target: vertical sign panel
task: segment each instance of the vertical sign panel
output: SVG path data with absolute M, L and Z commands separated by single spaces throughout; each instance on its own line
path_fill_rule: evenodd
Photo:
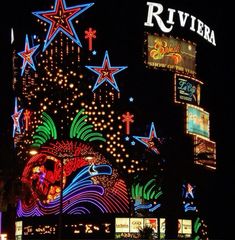
M 209 113 L 205 111 L 201 108 L 188 104 L 187 103 L 187 108 L 186 113 L 187 111 L 186 122 L 186 132 L 189 134 L 198 135 L 207 138 L 209 138 Z
M 200 165 L 201 165 L 208 169 L 212 170 L 216 170 L 216 143 L 212 141 L 195 136 L 194 139 L 194 163 Z
M 187 103 L 195 105 L 200 105 L 201 91 L 201 85 L 204 84 L 200 81 L 194 78 L 184 76 L 184 75 L 175 74 L 174 79 L 174 98 L 176 103 Z

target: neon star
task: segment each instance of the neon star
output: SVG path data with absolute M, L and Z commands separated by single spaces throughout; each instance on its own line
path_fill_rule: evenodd
M 11 115 L 11 116 L 13 120 L 13 137 L 14 137 L 16 132 L 19 133 L 21 133 L 20 124 L 19 120 L 22 113 L 23 109 L 22 109 L 18 111 L 17 97 L 16 99 L 15 97 L 15 101 L 14 114 Z
M 90 70 L 99 75 L 95 84 L 92 90 L 94 92 L 99 86 L 105 82 L 107 82 L 111 84 L 111 86 L 119 92 L 119 89 L 115 80 L 114 75 L 123 70 L 127 68 L 127 66 L 115 66 L 115 67 L 110 65 L 110 61 L 108 53 L 108 51 L 106 51 L 105 54 L 103 61 L 103 63 L 101 67 L 97 66 L 86 66 L 86 68 L 90 69 Z
M 81 47 L 83 47 L 82 46 L 79 39 L 73 26 L 72 20 L 85 11 L 95 3 L 92 3 L 86 4 L 71 6 L 73 7 L 67 7 L 66 4 L 65 0 L 55 0 L 55 4 L 53 10 L 32 12 L 34 15 L 39 18 L 43 21 L 49 23 L 49 27 L 45 41 L 44 45 L 43 50 L 44 51 L 52 41 L 59 32 L 61 32 L 68 36 L 69 38 Z
M 28 35 L 26 35 L 25 40 L 25 47 L 24 51 L 22 51 L 18 53 L 17 54 L 21 57 L 23 58 L 23 63 L 21 69 L 21 76 L 22 76 L 27 65 L 27 64 L 31 66 L 34 70 L 35 72 L 36 70 L 33 59 L 33 55 L 37 49 L 40 45 L 37 45 L 31 48 L 30 48 L 29 44 Z
M 194 198 L 194 192 L 193 194 L 194 190 L 194 188 L 196 188 L 189 183 L 185 184 L 187 185 L 183 185 L 183 192 L 184 190 L 183 194 L 185 195 L 185 198 Z
M 135 136 L 132 137 L 134 138 L 146 146 L 157 154 L 161 154 L 160 153 L 157 147 L 155 146 L 154 139 L 155 138 L 159 141 L 160 141 L 156 134 L 156 130 L 155 129 L 154 124 L 152 121 L 151 128 L 149 133 L 149 137 L 145 137 Z

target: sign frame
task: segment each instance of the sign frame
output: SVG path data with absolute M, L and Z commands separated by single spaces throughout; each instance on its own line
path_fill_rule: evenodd
M 200 106 L 201 90 L 201 85 L 203 85 L 203 82 L 195 78 L 180 74 L 176 73 L 174 75 L 174 101 L 175 103 L 186 104 L 186 103 Z
M 186 133 L 195 136 L 199 136 L 203 138 L 208 139 L 210 138 L 210 114 L 202 108 L 191 104 L 186 104 Z

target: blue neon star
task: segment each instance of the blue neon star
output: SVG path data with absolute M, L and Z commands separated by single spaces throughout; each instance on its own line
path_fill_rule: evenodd
M 119 89 L 115 80 L 114 75 L 123 70 L 127 68 L 127 66 L 111 66 L 110 63 L 109 54 L 108 56 L 108 51 L 106 51 L 105 54 L 103 61 L 103 63 L 101 67 L 97 66 L 84 66 L 89 69 L 95 73 L 99 75 L 95 84 L 92 90 L 94 92 L 99 86 L 105 82 L 107 82 L 111 84 L 111 86 L 119 92 Z
M 72 6 L 73 7 L 67 7 L 66 4 L 65 0 L 55 0 L 55 4 L 53 10 L 32 12 L 34 15 L 44 21 L 50 24 L 45 41 L 44 45 L 43 50 L 44 51 L 52 41 L 59 32 L 63 32 L 65 34 L 73 41 L 81 47 L 83 47 L 82 46 L 73 26 L 72 21 L 75 18 L 86 10 L 94 4 L 94 3 L 85 4 Z
M 183 194 L 185 198 L 192 198 L 192 199 L 194 198 L 194 194 L 195 186 L 193 186 L 189 183 L 188 183 L 184 185 L 183 186 Z
M 153 151 L 158 154 L 160 154 L 160 153 L 157 147 L 156 147 L 153 139 L 155 138 L 159 141 L 161 140 L 157 137 L 156 132 L 154 125 L 154 124 L 152 121 L 151 128 L 149 133 L 149 137 L 145 137 L 135 136 L 132 137 L 134 138 L 146 146 Z
M 33 55 L 37 49 L 40 45 L 37 45 L 31 48 L 30 48 L 29 44 L 28 35 L 26 35 L 25 40 L 25 47 L 24 51 L 18 52 L 17 54 L 21 57 L 23 58 L 23 63 L 21 69 L 21 76 L 22 76 L 27 65 L 27 64 L 31 66 L 34 70 L 35 72 L 36 70 L 35 65 L 33 59 Z
M 19 133 L 21 133 L 20 124 L 19 120 L 22 113 L 23 109 L 22 109 L 18 111 L 17 97 L 16 99 L 15 97 L 15 101 L 14 114 L 11 115 L 11 116 L 13 120 L 13 137 L 14 137 L 16 132 Z

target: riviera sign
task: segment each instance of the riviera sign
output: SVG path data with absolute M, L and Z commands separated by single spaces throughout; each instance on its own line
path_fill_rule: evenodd
M 171 32 L 174 26 L 175 22 L 175 20 L 178 20 L 181 27 L 185 27 L 187 22 L 187 25 L 191 31 L 195 32 L 209 42 L 215 46 L 216 46 L 215 35 L 213 30 L 212 30 L 205 24 L 194 16 L 182 11 L 169 8 L 167 9 L 168 13 L 168 18 L 165 24 L 164 22 L 160 15 L 163 13 L 164 9 L 163 5 L 159 3 L 149 2 L 147 2 L 148 7 L 148 11 L 147 20 L 144 24 L 145 26 L 152 27 L 154 26 L 153 19 L 155 19 L 159 27 L 163 32 L 167 33 Z

